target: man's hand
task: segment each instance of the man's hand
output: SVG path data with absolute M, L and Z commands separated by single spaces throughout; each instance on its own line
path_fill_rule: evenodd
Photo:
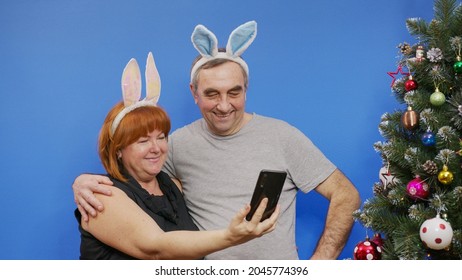
M 111 180 L 106 176 L 86 174 L 82 174 L 76 178 L 72 186 L 74 194 L 74 200 L 82 216 L 83 221 L 87 222 L 89 218 L 88 214 L 94 217 L 97 215 L 96 209 L 101 212 L 104 208 L 103 204 L 95 197 L 93 193 L 98 193 L 110 196 L 112 193 L 110 189 L 113 184 Z

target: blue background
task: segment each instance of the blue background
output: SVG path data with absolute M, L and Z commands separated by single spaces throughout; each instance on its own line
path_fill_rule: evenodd
M 404 108 L 392 97 L 390 86 L 392 78 L 386 74 L 397 69 L 398 44 L 405 41 L 414 44 L 417 40 L 409 35 L 404 22 L 409 17 L 421 17 L 428 21 L 433 18 L 433 0 L 391 0 L 311 1 L 241 0 L 229 1 L 207 0 L 134 1 L 108 0 L 95 1 L 45 0 L 0 0 L 0 174 L 3 182 L 0 188 L 0 259 L 77 259 L 79 255 L 79 235 L 73 213 L 75 207 L 71 186 L 75 177 L 84 172 L 103 172 L 96 151 L 97 134 L 107 111 L 121 99 L 120 80 L 122 69 L 131 57 L 136 57 L 143 69 L 147 53 L 153 51 L 162 80 L 162 94 L 159 103 L 170 113 L 173 129 L 186 125 L 201 116 L 188 90 L 190 64 L 197 53 L 190 41 L 191 32 L 198 23 L 204 24 L 217 35 L 220 45 L 225 45 L 230 32 L 239 25 L 251 19 L 258 22 L 258 35 L 244 55 L 250 69 L 250 85 L 247 96 L 247 111 L 282 119 L 300 128 L 347 175 L 360 191 L 363 201 L 372 195 L 372 188 L 382 164 L 379 154 L 373 148 L 373 144 L 382 139 L 377 129 L 382 113 Z M 301 259 L 309 258 L 324 225 L 327 202 L 313 191 L 298 198 L 297 213 L 297 240 Z M 340 259 L 352 258 L 354 245 L 365 238 L 366 230 L 357 222 Z

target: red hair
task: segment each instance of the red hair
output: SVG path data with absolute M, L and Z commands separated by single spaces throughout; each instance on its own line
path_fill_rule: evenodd
M 146 137 L 148 134 L 156 129 L 163 132 L 167 138 L 171 128 L 170 120 L 167 114 L 162 108 L 155 106 L 145 106 L 137 108 L 125 115 L 118 126 L 113 135 L 111 135 L 111 127 L 115 116 L 124 108 L 123 101 L 113 107 L 108 113 L 100 131 L 98 143 L 98 152 L 102 163 L 108 174 L 117 179 L 123 181 L 127 180 L 122 174 L 122 168 L 121 164 L 118 160 L 117 153 L 122 149 L 135 142 L 141 137 Z

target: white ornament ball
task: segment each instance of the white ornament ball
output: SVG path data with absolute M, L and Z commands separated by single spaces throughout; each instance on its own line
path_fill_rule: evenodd
M 424 222 L 420 228 L 420 237 L 426 246 L 432 249 L 436 250 L 440 250 L 448 247 L 451 243 L 453 235 L 453 230 L 450 224 L 444 220 L 440 218 L 439 213 L 435 218 L 429 219 Z
M 379 178 L 383 186 L 384 190 L 388 189 L 392 185 L 399 183 L 399 179 L 398 179 L 392 174 L 387 166 L 383 166 L 379 171 Z

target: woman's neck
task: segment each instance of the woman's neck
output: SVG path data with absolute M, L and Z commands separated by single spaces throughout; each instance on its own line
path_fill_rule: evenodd
M 156 196 L 162 196 L 163 194 L 163 193 L 160 188 L 158 181 L 156 177 L 154 177 L 153 180 L 143 182 L 139 181 L 139 184 L 149 193 Z

